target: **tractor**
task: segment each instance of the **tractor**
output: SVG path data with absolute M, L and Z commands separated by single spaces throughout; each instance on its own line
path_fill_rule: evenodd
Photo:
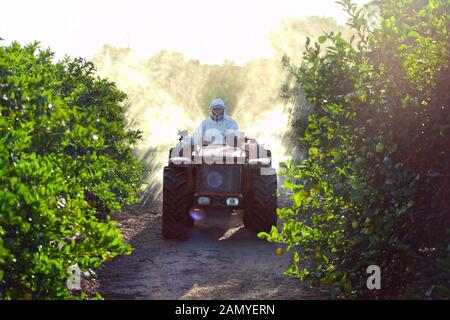
M 258 143 L 255 139 L 250 139 L 241 134 L 220 144 L 209 144 L 203 140 L 202 145 L 194 145 L 192 137 L 188 136 L 186 131 L 182 131 L 177 145 L 170 149 L 168 163 L 164 168 L 163 183 L 162 234 L 164 238 L 185 240 L 189 231 L 193 226 L 196 220 L 211 208 L 220 208 L 231 213 L 237 210 L 244 210 L 243 220 L 244 226 L 253 233 L 268 232 L 277 224 L 277 199 L 276 195 L 277 187 L 277 176 L 276 171 L 272 166 L 271 152 Z

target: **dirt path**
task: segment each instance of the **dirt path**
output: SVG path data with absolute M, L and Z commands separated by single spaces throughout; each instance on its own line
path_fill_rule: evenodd
M 153 212 L 127 211 L 112 217 L 118 221 L 126 240 L 136 249 L 131 255 L 118 257 L 106 264 L 99 270 L 97 290 L 106 299 L 317 299 L 327 297 L 316 290 L 307 289 L 295 279 L 283 276 L 282 272 L 288 269 L 289 257 L 276 255 L 277 245 L 258 239 L 243 228 L 241 213 L 232 215 L 215 212 L 207 216 L 204 220 L 197 222 L 186 242 L 164 240 L 161 235 L 161 220 L 160 209 Z

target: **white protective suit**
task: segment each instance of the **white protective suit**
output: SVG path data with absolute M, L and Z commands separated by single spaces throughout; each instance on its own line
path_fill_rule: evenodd
M 222 101 L 221 105 L 223 106 L 224 112 L 223 119 L 216 121 L 209 117 L 202 121 L 196 132 L 193 135 L 193 145 L 202 145 L 202 140 L 207 142 L 210 145 L 220 145 L 225 144 L 226 140 L 226 136 L 232 134 L 237 135 L 239 131 L 238 125 L 236 121 L 232 118 L 226 114 L 226 107 L 224 106 Z M 213 105 L 222 99 L 217 99 L 212 102 L 211 108 L 217 108 L 217 104 Z

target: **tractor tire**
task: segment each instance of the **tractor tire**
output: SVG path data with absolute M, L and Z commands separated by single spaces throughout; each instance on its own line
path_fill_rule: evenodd
M 189 212 L 193 204 L 193 197 L 192 192 L 189 188 L 188 183 L 187 170 L 183 167 L 169 167 L 164 167 L 163 188 L 162 233 L 163 237 L 167 239 L 176 239 L 183 240 L 186 238 L 189 227 L 193 225 L 193 219 L 190 217 Z
M 261 175 L 259 170 L 253 170 L 249 176 L 251 180 L 249 183 L 249 189 L 245 199 L 245 210 L 243 220 L 244 226 L 254 233 L 265 232 L 270 232 L 272 226 L 277 226 L 277 216 L 276 212 L 277 206 L 277 199 L 276 195 L 277 185 L 277 175 Z

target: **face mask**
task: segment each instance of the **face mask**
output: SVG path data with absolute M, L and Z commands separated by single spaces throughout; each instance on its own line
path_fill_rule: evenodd
M 217 121 L 219 121 L 223 119 L 224 114 L 224 110 L 222 109 L 213 109 L 211 115 L 212 120 Z

